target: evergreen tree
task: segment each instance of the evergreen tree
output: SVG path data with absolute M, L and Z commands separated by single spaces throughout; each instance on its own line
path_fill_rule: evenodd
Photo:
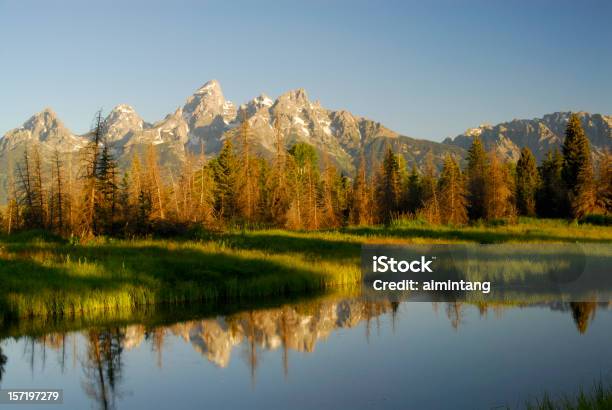
M 51 171 L 54 188 L 54 194 L 52 201 L 55 212 L 55 218 L 50 221 L 52 225 L 56 225 L 57 229 L 60 233 L 64 232 L 65 226 L 65 214 L 67 206 L 66 202 L 68 201 L 64 186 L 64 179 L 63 164 L 61 160 L 59 151 L 55 150 L 53 154 L 53 162 Z
M 405 208 L 409 213 L 414 214 L 421 208 L 423 201 L 423 190 L 422 186 L 421 177 L 415 164 L 414 163 L 412 169 L 407 179 L 405 193 Z
M 38 213 L 40 222 L 39 227 L 43 229 L 47 227 L 48 208 L 45 202 L 45 185 L 43 181 L 43 166 L 41 154 L 38 146 L 34 146 L 32 151 L 33 167 L 33 191 L 36 203 L 35 205 Z
M 133 212 L 132 211 L 132 205 L 130 201 L 130 191 L 131 193 L 130 180 L 131 180 L 129 172 L 124 172 L 123 176 L 119 185 L 118 203 L 119 215 L 119 221 L 122 227 L 122 234 L 126 234 L 129 226 L 131 225 Z
M 151 229 L 152 200 L 149 190 L 148 191 L 141 189 L 138 195 L 137 202 L 137 211 L 135 223 L 135 230 L 137 234 L 143 235 L 149 233 Z
M 215 201 L 214 195 L 215 189 L 215 182 L 212 167 L 207 166 L 204 148 L 202 144 L 199 162 L 199 168 L 194 177 L 195 194 L 198 202 L 196 221 L 200 221 L 209 224 L 213 223 L 215 219 L 214 205 Z
M 511 176 L 508 167 L 499 158 L 495 151 L 491 151 L 488 170 L 485 180 L 485 198 L 484 202 L 485 206 L 484 210 L 486 219 L 491 220 L 511 217 L 515 216 L 515 210 L 513 205 L 512 196 Z
M 322 224 L 325 227 L 338 227 L 341 223 L 342 218 L 340 206 L 340 199 L 341 193 L 340 178 L 334 166 L 331 164 L 327 155 L 324 155 L 324 164 L 325 168 L 323 174 L 321 192 Z
M 571 114 L 567 125 L 563 147 L 563 169 L 562 174 L 568 193 L 569 208 L 571 212 L 571 216 L 575 218 L 580 218 L 593 210 L 595 206 L 596 195 L 595 194 L 595 187 L 593 183 L 593 169 L 591 159 L 591 153 L 589 141 L 580 123 L 580 118 L 575 114 Z
M 612 156 L 609 151 L 606 150 L 599 162 L 597 182 L 597 202 L 596 204 L 599 211 L 605 214 L 612 214 Z
M 488 170 L 488 162 L 486 153 L 479 137 L 475 136 L 468 152 L 467 179 L 468 177 L 468 213 L 471 220 L 476 220 L 486 217 L 485 206 L 485 181 Z
M 440 203 L 440 194 L 438 188 L 436 173 L 436 168 L 433 159 L 433 155 L 431 151 L 427 154 L 424 172 L 421 183 L 422 191 L 421 197 L 422 199 L 422 206 L 419 212 L 420 215 L 431 224 L 438 224 L 441 222 Z
M 316 151 L 313 146 L 305 143 L 297 143 L 289 150 L 291 161 L 292 200 L 288 212 L 287 220 L 288 226 L 298 229 L 318 229 L 320 225 L 321 213 L 319 206 L 319 184 L 318 157 Z
M 536 208 L 538 215 L 542 217 L 555 218 L 565 217 L 567 213 L 567 205 L 565 184 L 562 177 L 563 161 L 563 157 L 556 148 L 553 152 L 548 152 L 546 157 L 539 168 L 539 172 L 541 183 L 536 195 Z
M 535 216 L 536 208 L 536 193 L 539 187 L 540 180 L 535 158 L 529 148 L 525 147 L 521 151 L 521 155 L 517 163 L 516 170 L 516 194 L 517 210 L 520 215 L 529 216 Z
M 266 184 L 269 189 L 269 211 L 271 222 L 275 222 L 279 226 L 285 225 L 287 213 L 290 203 L 290 197 L 288 177 L 289 168 L 283 135 L 280 122 L 277 118 L 274 123 L 275 135 L 275 154 L 268 180 Z
M 157 150 L 155 145 L 151 144 L 147 147 L 146 156 L 146 164 L 145 183 L 152 201 L 152 217 L 157 219 L 164 220 L 165 218 L 165 194 L 164 186 L 162 179 L 161 171 L 159 167 L 159 162 Z
M 117 212 L 118 192 L 117 165 L 110 153 L 109 147 L 106 142 L 101 150 L 98 162 L 98 169 L 96 173 L 96 179 L 98 198 L 95 204 L 94 215 L 95 213 L 95 227 L 96 231 L 94 233 L 99 234 L 103 233 L 110 234 L 114 233 L 114 225 Z
M 100 153 L 100 149 L 107 131 L 107 124 L 102 116 L 102 112 L 98 111 L 95 116 L 94 120 L 94 124 L 90 133 L 90 141 L 83 151 L 84 161 L 83 169 L 81 173 L 83 181 L 83 194 L 82 209 L 80 227 L 80 233 L 85 236 L 95 234 L 97 230 L 96 223 L 97 223 L 95 215 L 97 204 L 100 198 L 98 190 L 98 172 Z
M 265 159 L 257 156 L 256 163 L 258 169 L 257 173 L 258 177 L 257 185 L 259 200 L 257 210 L 257 220 L 269 224 L 274 221 L 272 214 L 272 186 L 271 181 L 273 180 L 271 164 Z
M 351 180 L 348 176 L 341 172 L 338 176 L 336 186 L 337 194 L 336 199 L 337 203 L 336 206 L 340 219 L 340 224 L 343 226 L 347 226 L 349 223 L 352 191 Z
M 237 199 L 241 217 L 248 222 L 254 222 L 256 217 L 259 204 L 259 186 L 258 163 L 253 156 L 251 145 L 251 134 L 249 122 L 246 116 L 246 112 L 243 112 L 242 122 L 239 131 L 240 149 L 238 184 Z
M 229 139 L 225 141 L 221 151 L 217 157 L 211 163 L 213 174 L 215 190 L 215 210 L 221 219 L 228 221 L 234 219 L 237 215 L 237 203 L 238 177 L 237 173 L 238 165 L 238 161 L 234 152 L 233 145 Z
M 380 204 L 380 218 L 383 223 L 389 224 L 394 216 L 399 214 L 402 196 L 402 185 L 400 165 L 397 155 L 393 152 L 392 148 L 388 145 L 380 172 L 379 184 L 378 188 Z
M 19 203 L 23 209 L 22 211 L 24 228 L 29 229 L 41 229 L 45 227 L 44 195 L 42 181 L 42 168 L 40 155 L 37 147 L 31 148 L 31 154 L 28 146 L 24 151 L 22 163 L 17 165 L 18 182 L 17 195 L 19 198 Z
M 7 206 L 5 227 L 6 233 L 10 235 L 15 230 L 19 228 L 21 224 L 20 217 L 20 207 L 18 201 L 19 196 L 14 176 L 12 158 L 9 153 L 8 186 Z
M 364 153 L 362 149 L 360 156 L 359 165 L 354 181 L 352 192 L 349 219 L 351 224 L 358 225 L 368 225 L 372 223 L 372 206 L 370 202 L 370 198 L 367 177 Z
M 461 171 L 457 162 L 450 154 L 447 154 L 444 161 L 444 165 L 439 179 L 440 205 L 440 209 L 441 219 L 443 223 L 457 225 L 464 224 L 468 221 L 467 210 L 467 203 L 465 185 Z

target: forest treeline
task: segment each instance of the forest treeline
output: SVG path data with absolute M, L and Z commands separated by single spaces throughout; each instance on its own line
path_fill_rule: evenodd
M 612 211 L 612 157 L 608 151 L 594 165 L 588 140 L 577 116 L 572 115 L 568 123 L 562 151 L 551 151 L 539 166 L 529 148 L 523 148 L 517 164 L 504 161 L 493 151 L 487 152 L 479 138 L 475 137 L 463 170 L 457 158 L 448 154 L 439 173 L 430 153 L 422 170 L 407 167 L 403 157 L 387 147 L 384 158 L 367 173 L 365 157 L 362 153 L 356 174 L 349 177 L 340 173 L 326 156 L 318 158 L 315 148 L 301 141 L 287 150 L 280 128 L 276 125 L 276 149 L 272 158 L 265 159 L 255 153 L 248 121 L 243 121 L 234 139 L 226 140 L 217 158 L 206 158 L 203 146 L 200 154 L 187 153 L 180 169 L 161 168 L 155 144 L 140 153 L 134 153 L 129 170 L 121 172 L 106 139 L 106 125 L 102 113 L 97 113 L 88 144 L 80 153 L 80 159 L 64 158 L 58 151 L 45 160 L 36 145 L 27 148 L 9 176 L 8 202 L 0 216 L 0 225 L 5 233 L 28 229 L 46 229 L 65 235 L 84 237 L 95 235 L 126 236 L 179 233 L 192 226 L 216 229 L 232 226 L 269 226 L 307 230 L 355 225 L 389 224 L 396 218 L 406 217 L 421 218 L 433 224 L 461 225 L 480 220 L 513 220 L 520 215 L 579 219 L 593 213 L 609 215 Z

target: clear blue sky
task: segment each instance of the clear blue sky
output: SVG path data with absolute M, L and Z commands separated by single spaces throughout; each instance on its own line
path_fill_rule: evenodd
M 216 2 L 194 1 L 56 1 L 0 0 L 0 134 L 20 125 L 34 113 L 49 105 L 74 132 L 85 132 L 97 108 L 109 110 L 118 103 L 129 103 L 148 121 L 154 122 L 184 103 L 187 96 L 209 79 L 219 79 L 226 97 L 239 104 L 263 92 L 273 97 L 293 88 L 305 88 L 311 98 L 332 109 L 345 109 L 378 121 L 405 135 L 438 140 L 484 122 L 495 123 L 516 118 L 530 118 L 560 110 L 581 110 L 610 114 L 612 109 L 612 1 L 415 1 L 294 1 L 234 1 Z

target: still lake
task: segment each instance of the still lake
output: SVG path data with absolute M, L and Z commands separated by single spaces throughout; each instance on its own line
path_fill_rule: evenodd
M 163 324 L 132 320 L 81 328 L 54 326 L 47 331 L 44 326 L 28 332 L 24 326 L 0 327 L 0 386 L 4 389 L 44 388 L 64 390 L 64 405 L 50 408 L 184 409 L 191 408 L 234 409 L 238 408 L 287 409 L 315 408 L 320 409 L 360 408 L 468 409 L 523 408 L 526 400 L 540 397 L 545 391 L 554 396 L 575 393 L 581 385 L 588 388 L 597 380 L 609 381 L 612 376 L 612 311 L 607 304 L 545 304 L 517 307 L 490 307 L 451 303 L 367 301 L 358 297 L 326 297 L 259 309 L 253 308 L 224 315 L 205 315 L 176 320 L 165 318 Z

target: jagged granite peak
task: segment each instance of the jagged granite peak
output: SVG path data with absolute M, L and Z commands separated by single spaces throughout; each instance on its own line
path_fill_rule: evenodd
M 270 97 L 263 93 L 244 104 L 239 107 L 238 119 L 241 119 L 241 115 L 246 115 L 250 117 L 262 109 L 268 109 L 274 105 L 274 101 Z
M 502 157 L 515 161 L 519 158 L 521 148 L 526 146 L 532 151 L 538 160 L 542 160 L 549 151 L 562 146 L 564 139 L 565 129 L 571 112 L 556 112 L 545 115 L 541 118 L 527 119 L 517 119 L 495 125 L 482 125 L 478 127 L 469 129 L 464 133 L 452 138 L 447 138 L 444 143 L 461 147 L 468 150 L 474 137 L 479 136 L 487 150 L 495 149 Z M 590 141 L 594 155 L 598 156 L 606 149 L 612 149 L 612 117 L 599 114 L 592 114 L 585 112 L 576 112 L 580 119 L 586 134 Z
M 213 79 L 208 81 L 195 92 L 194 94 L 203 95 L 222 95 L 222 92 L 220 84 L 216 79 Z
M 304 89 L 295 89 L 287 92 L 279 96 L 274 106 L 275 111 L 283 111 L 287 113 L 294 113 L 301 110 L 311 108 L 312 104 L 309 100 L 307 94 Z
M 189 127 L 193 129 L 209 125 L 219 115 L 228 123 L 234 120 L 236 115 L 236 110 L 234 104 L 226 100 L 224 96 L 219 82 L 215 80 L 211 80 L 206 83 L 195 92 L 192 96 L 188 98 L 183 108 L 183 118 L 188 122 Z
M 53 150 L 57 149 L 62 152 L 72 152 L 80 149 L 83 145 L 84 139 L 73 134 L 67 129 L 54 111 L 50 108 L 46 108 L 34 115 L 24 122 L 22 127 L 8 131 L 0 141 L 0 155 L 3 151 L 15 149 L 15 147 L 35 144 L 39 144 L 43 150 Z
M 306 92 L 303 88 L 299 88 L 297 89 L 291 90 L 283 94 L 278 98 L 280 101 L 287 100 L 298 103 L 305 103 L 309 102 L 308 96 Z
M 120 104 L 113 108 L 106 118 L 107 128 L 107 138 L 109 142 L 116 142 L 128 137 L 134 133 L 143 130 L 147 125 L 134 109 L 134 108 L 126 104 Z
M 56 113 L 50 108 L 46 107 L 41 111 L 35 114 L 31 117 L 23 124 L 23 128 L 34 131 L 41 128 L 41 127 L 46 128 L 63 127 L 63 125 L 58 118 Z

